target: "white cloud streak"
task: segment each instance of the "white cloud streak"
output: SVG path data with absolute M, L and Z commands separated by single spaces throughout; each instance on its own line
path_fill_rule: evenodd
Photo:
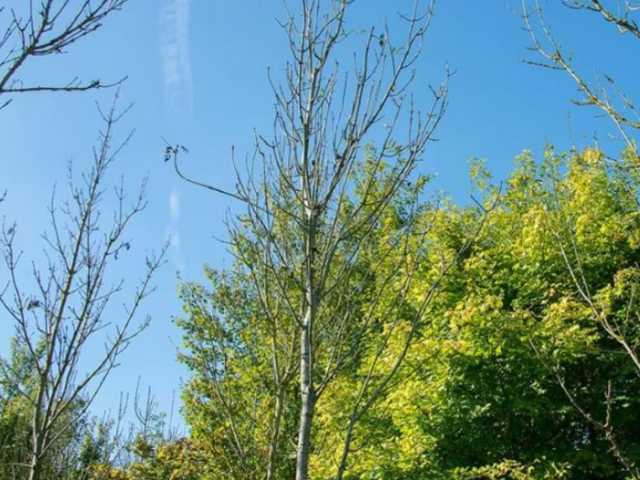
M 184 273 L 186 268 L 181 243 L 181 238 L 179 229 L 180 209 L 179 195 L 176 188 L 172 188 L 169 195 L 169 213 L 170 221 L 165 230 L 165 235 L 169 243 L 171 260 L 178 272 Z
M 174 187 L 170 192 L 169 201 L 169 211 L 172 222 L 178 221 L 180 217 L 180 205 L 179 196 L 177 191 Z
M 187 114 L 193 114 L 193 90 L 189 44 L 190 0 L 165 0 L 160 12 L 161 48 L 163 67 L 165 97 L 169 112 L 174 113 L 186 110 Z

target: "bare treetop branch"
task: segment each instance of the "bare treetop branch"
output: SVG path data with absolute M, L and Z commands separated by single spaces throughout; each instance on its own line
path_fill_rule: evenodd
M 30 58 L 41 57 L 65 53 L 70 46 L 101 28 L 106 18 L 123 7 L 129 0 L 83 0 L 76 2 L 53 0 L 42 0 L 36 5 L 30 0 L 27 11 L 8 10 L 4 7 L 0 8 L 0 19 L 4 18 L 6 26 L 0 40 L 0 97 L 10 94 L 34 92 L 73 92 L 112 87 L 121 83 L 124 79 L 105 84 L 100 80 L 83 81 L 75 77 L 63 85 L 49 85 L 45 84 L 25 85 L 19 74 L 22 67 Z M 0 105 L 0 109 L 5 107 L 12 101 L 8 98 Z

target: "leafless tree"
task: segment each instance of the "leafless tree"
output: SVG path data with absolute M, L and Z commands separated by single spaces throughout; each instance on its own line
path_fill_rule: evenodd
M 0 296 L 0 302 L 15 324 L 15 336 L 26 348 L 30 361 L 34 366 L 34 378 L 27 384 L 10 385 L 24 398 L 32 424 L 30 460 L 28 479 L 40 480 L 43 460 L 59 439 L 84 416 L 109 375 L 130 343 L 148 325 L 148 319 L 138 323 L 136 319 L 142 303 L 153 290 L 150 281 L 162 263 L 166 247 L 156 256 L 147 256 L 145 269 L 129 302 L 125 302 L 121 313 L 113 303 L 123 294 L 124 280 L 111 285 L 109 278 L 110 266 L 131 247 L 124 235 L 133 219 L 146 207 L 144 182 L 133 203 L 128 207 L 123 183 L 114 191 L 118 203 L 111 222 L 104 221 L 101 205 L 106 194 L 105 186 L 106 176 L 117 155 L 128 140 L 114 145 L 114 126 L 120 118 L 114 101 L 112 108 L 102 116 L 105 124 L 98 147 L 94 151 L 94 161 L 91 170 L 77 179 L 69 168 L 70 198 L 58 205 L 54 194 L 50 206 L 51 230 L 44 235 L 47 266 L 43 270 L 33 263 L 34 289 L 26 292 L 19 282 L 22 271 L 20 261 L 22 253 L 16 246 L 16 225 L 4 226 L 1 239 L 8 281 Z M 6 379 L 16 378 L 9 372 L 5 373 Z
M 82 81 L 77 78 L 71 78 L 66 84 L 56 85 L 41 84 L 29 85 L 24 83 L 19 75 L 21 68 L 31 59 L 65 53 L 70 46 L 100 28 L 107 16 L 121 9 L 128 0 L 82 0 L 78 1 L 62 0 L 24 0 L 22 9 L 10 9 L 6 7 L 0 7 L 0 18 L 4 16 L 6 25 L 0 39 L 0 109 L 5 107 L 12 101 L 5 96 L 17 93 L 51 91 L 63 92 L 83 91 L 107 87 L 113 85 L 103 84 L 100 80 Z
M 531 48 L 541 57 L 541 61 L 529 60 L 530 64 L 564 72 L 574 81 L 582 95 L 581 99 L 573 100 L 579 106 L 594 106 L 612 120 L 621 138 L 635 155 L 638 156 L 637 135 L 640 130 L 640 114 L 632 98 L 621 89 L 615 79 L 604 73 L 590 81 L 579 69 L 575 67 L 571 53 L 564 48 L 547 21 L 540 0 L 535 0 L 532 4 L 527 0 L 522 0 L 523 16 L 524 22 L 533 44 Z M 599 16 L 605 22 L 611 25 L 620 34 L 640 42 L 640 28 L 638 24 L 640 17 L 640 3 L 628 0 L 560 0 L 565 6 L 578 12 L 584 12 Z
M 302 0 L 288 11 L 283 27 L 287 35 L 291 59 L 286 68 L 283 82 L 271 81 L 276 100 L 273 137 L 256 136 L 254 159 L 248 163 L 248 174 L 238 173 L 237 191 L 227 192 L 187 176 L 181 171 L 179 146 L 167 151 L 179 175 L 188 181 L 245 202 L 247 214 L 230 222 L 231 243 L 238 261 L 253 283 L 270 336 L 274 412 L 271 418 L 269 455 L 264 478 L 277 478 L 278 453 L 288 441 L 279 437 L 285 387 L 297 370 L 299 394 L 296 445 L 295 480 L 308 480 L 310 456 L 321 449 L 321 426 L 314 422 L 318 404 L 342 372 L 361 361 L 359 377 L 352 387 L 356 393 L 345 422 L 341 456 L 336 458 L 334 478 L 340 480 L 346 475 L 355 426 L 393 383 L 443 277 L 469 243 L 465 241 L 454 251 L 433 252 L 429 239 L 432 215 L 437 215 L 437 207 L 429 210 L 418 198 L 419 185 L 412 185 L 417 167 L 446 109 L 449 72 L 440 87 L 424 89 L 418 100 L 427 107 L 421 110 L 409 89 L 415 77 L 414 68 L 433 17 L 435 2 L 412 2 L 411 13 L 398 15 L 407 32 L 399 45 L 387 25 L 357 33 L 347 28 L 347 13 L 356 0 Z M 219 355 L 212 366 L 214 387 L 227 400 L 224 372 L 233 358 L 225 354 L 224 342 L 218 343 Z M 401 200 L 407 201 L 404 219 L 393 235 L 380 242 L 381 219 L 392 215 Z M 417 286 L 416 279 L 429 254 L 438 259 L 429 284 Z M 361 50 L 349 57 L 338 52 L 342 44 L 361 41 Z M 364 263 L 374 280 L 368 287 L 359 278 Z M 242 438 L 232 432 L 233 449 L 243 456 Z M 365 287 L 371 303 L 363 307 L 361 294 Z M 383 332 L 377 330 L 379 317 L 386 324 Z M 412 293 L 418 287 L 422 293 L 417 300 Z M 352 61 L 350 71 L 340 70 Z M 372 258 L 364 251 L 378 251 Z

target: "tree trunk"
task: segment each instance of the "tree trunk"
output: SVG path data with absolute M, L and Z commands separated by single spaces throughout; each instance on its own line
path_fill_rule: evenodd
M 277 477 L 276 473 L 278 452 L 278 443 L 280 431 L 281 420 L 284 403 L 284 392 L 283 387 L 279 386 L 278 388 L 278 392 L 275 399 L 273 433 L 270 440 L 269 451 L 268 469 L 267 471 L 266 480 L 273 480 Z
M 301 335 L 301 352 L 300 373 L 301 405 L 296 464 L 296 480 L 308 480 L 308 466 L 310 450 L 311 430 L 315 404 L 315 395 L 313 388 L 311 373 L 312 361 L 311 332 L 310 332 L 312 312 L 313 308 L 310 306 L 305 317 Z
M 313 333 L 318 305 L 318 292 L 316 292 L 316 238 L 319 212 L 311 188 L 312 180 L 309 176 L 309 155 L 308 151 L 309 127 L 305 124 L 304 133 L 304 142 L 302 163 L 305 174 L 302 183 L 302 194 L 306 219 L 305 226 L 305 259 L 303 265 L 305 277 L 304 293 L 306 302 L 306 310 L 301 324 L 300 341 L 301 356 L 300 361 L 300 374 L 301 406 L 298 430 L 298 439 L 296 463 L 296 480 L 308 480 L 308 468 L 311 438 L 311 430 L 316 399 L 313 381 L 314 358 L 313 351 Z M 308 107 L 310 113 L 312 108 Z
M 45 433 L 42 427 L 42 411 L 41 406 L 44 400 L 44 386 L 40 385 L 38 392 L 36 407 L 32 421 L 31 442 L 31 456 L 29 466 L 29 471 L 28 480 L 40 480 L 41 476 L 41 458 L 45 443 Z M 48 375 L 48 368 L 43 374 L 45 379 Z
M 40 443 L 40 439 L 35 439 L 35 444 L 33 449 L 29 466 L 29 471 L 28 480 L 40 480 L 41 476 L 41 453 L 42 449 Z

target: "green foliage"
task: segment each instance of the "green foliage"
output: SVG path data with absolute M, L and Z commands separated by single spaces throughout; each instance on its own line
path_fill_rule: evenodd
M 11 343 L 9 358 L 0 360 L 0 479 L 27 479 L 27 469 L 30 459 L 32 427 L 31 408 L 28 398 L 34 386 L 34 369 L 31 356 L 27 353 L 26 346 L 21 344 L 14 338 Z M 46 455 L 43 462 L 43 473 L 46 478 L 57 478 L 67 480 L 93 480 L 96 467 L 109 462 L 109 424 L 93 419 L 86 415 L 73 424 L 71 428 L 62 432 L 54 431 L 54 435 L 59 435 L 59 441 Z M 70 418 L 75 418 L 77 412 L 84 408 L 81 400 L 66 414 Z
M 201 453 L 190 439 L 185 438 L 153 444 L 151 444 L 140 437 L 133 445 L 133 450 L 137 457 L 135 461 L 123 468 L 115 468 L 107 466 L 95 468 L 93 478 L 109 480 L 205 480 L 219 478 L 211 473 L 207 459 Z
M 536 461 L 529 465 L 523 465 L 515 461 L 510 460 L 506 460 L 497 464 L 471 469 L 459 469 L 454 472 L 454 480 L 497 480 L 501 479 L 518 480 L 560 480 L 568 477 L 569 465 L 558 465 L 552 462 Z
M 24 399 L 20 397 L 18 387 L 27 384 L 31 367 L 24 349 L 13 339 L 10 346 L 9 359 L 0 359 L 0 478 L 11 478 L 19 474 L 21 469 L 18 465 L 23 464 L 28 461 L 28 455 L 30 440 L 30 418 L 24 414 L 27 410 Z
M 188 383 L 183 393 L 185 417 L 191 428 L 193 441 L 197 443 L 200 450 L 206 453 L 210 470 L 216 473 L 216 478 L 261 478 L 268 458 L 269 426 L 274 413 L 273 394 L 276 387 L 273 380 L 272 367 L 269 361 L 273 339 L 250 279 L 239 271 L 222 273 L 206 268 L 206 274 L 213 288 L 210 292 L 197 283 L 186 283 L 181 286 L 180 295 L 184 305 L 184 316 L 176 321 L 183 330 L 186 352 L 179 357 L 195 374 Z M 285 412 L 284 429 L 290 434 L 294 425 L 289 414 Z M 284 443 L 280 455 L 283 459 L 283 469 L 287 469 L 287 451 L 293 450 Z M 283 394 L 291 396 L 294 390 L 292 382 Z M 280 321 L 284 323 L 293 321 L 281 314 Z
M 589 478 L 598 479 L 623 478 L 627 474 L 602 426 L 609 417 L 609 430 L 629 463 L 640 461 L 640 407 L 638 371 L 626 351 L 603 325 L 604 317 L 635 352 L 640 341 L 637 302 L 639 246 L 638 175 L 629 158 L 610 164 L 597 149 L 578 154 L 558 155 L 550 148 L 539 165 L 527 151 L 519 157 L 498 204 L 488 215 L 480 237 L 454 271 L 445 279 L 426 325 L 410 353 L 402 377 L 370 416 L 371 432 L 362 433 L 367 440 L 354 451 L 353 479 L 439 478 Z M 450 209 L 433 228 L 433 242 L 458 244 L 459 230 L 474 219 L 466 209 Z M 497 190 L 480 162 L 472 167 L 478 190 L 493 199 Z M 340 409 L 340 396 L 349 395 L 346 384 L 335 392 L 331 416 Z M 609 382 L 612 386 L 608 416 L 606 395 Z M 430 284 L 426 267 L 424 284 Z M 561 387 L 562 381 L 572 399 Z M 374 433 L 373 425 L 383 433 Z

